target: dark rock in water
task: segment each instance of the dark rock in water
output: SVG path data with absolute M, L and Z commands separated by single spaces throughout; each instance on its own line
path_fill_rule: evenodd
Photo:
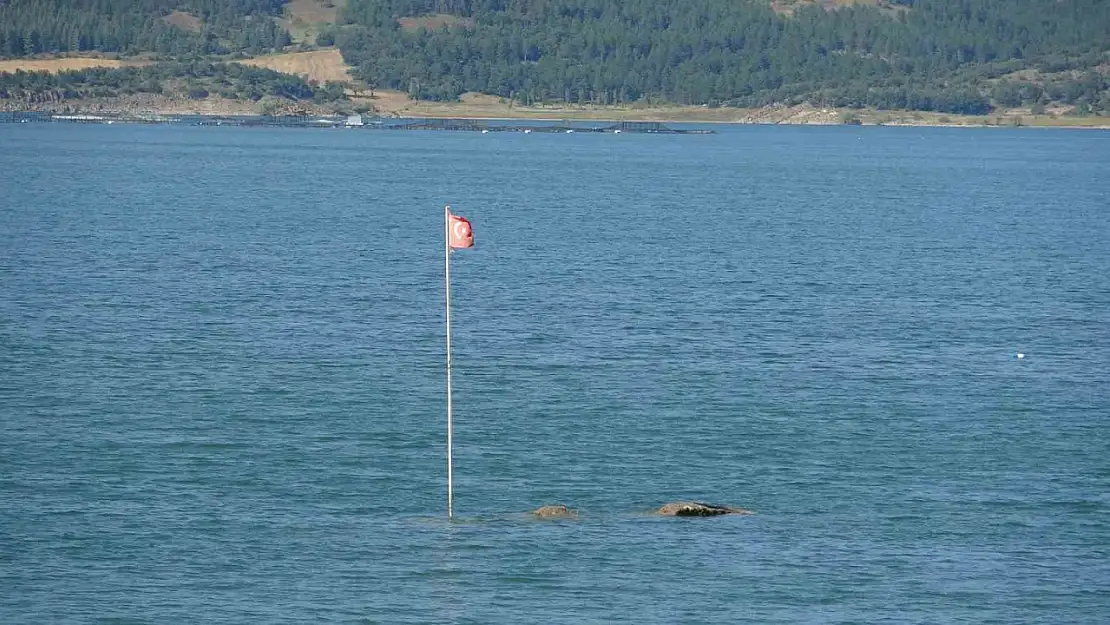
M 531 512 L 533 515 L 543 518 L 561 518 L 574 519 L 578 518 L 577 512 L 569 509 L 564 505 L 545 505 Z
M 748 510 L 698 502 L 673 502 L 664 505 L 656 511 L 656 514 L 663 516 L 692 517 L 699 517 L 716 516 L 732 514 L 748 515 L 753 513 Z

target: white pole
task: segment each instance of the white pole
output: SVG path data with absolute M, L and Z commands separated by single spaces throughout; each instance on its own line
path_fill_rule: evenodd
M 451 375 L 450 306 L 450 217 L 450 205 L 445 207 L 445 284 L 446 306 L 446 362 L 447 384 L 447 508 L 449 520 L 453 518 L 452 431 L 452 384 Z

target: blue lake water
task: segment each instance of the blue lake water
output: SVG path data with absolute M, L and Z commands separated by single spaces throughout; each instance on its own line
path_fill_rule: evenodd
M 492 134 L 29 124 L 0 128 L 0 623 L 701 623 L 1108 623 L 1110 614 L 1110 134 L 1098 131 L 836 127 L 726 127 L 705 136 Z M 452 258 L 456 521 L 446 522 L 443 207 L 448 201 L 474 224 L 477 246 Z M 651 509 L 680 498 L 743 506 L 756 516 L 692 519 L 653 518 Z M 544 503 L 565 503 L 582 513 L 578 522 L 532 520 L 525 512 Z

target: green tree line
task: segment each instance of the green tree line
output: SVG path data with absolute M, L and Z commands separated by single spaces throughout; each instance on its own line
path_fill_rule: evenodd
M 51 74 L 46 72 L 28 72 L 0 73 L 0 99 L 17 99 L 29 102 L 50 102 L 95 97 L 106 97 L 144 93 L 180 95 L 198 99 L 218 95 L 232 99 L 257 101 L 267 96 L 292 100 L 310 100 L 328 102 L 346 99 L 342 85 L 330 82 L 322 86 L 307 82 L 299 77 L 263 68 L 252 67 L 236 63 L 186 62 L 164 62 L 149 65 L 117 68 L 95 68 Z
M 689 104 L 745 106 L 809 102 L 816 105 L 931 110 L 956 113 L 986 113 L 995 105 L 1035 104 L 1058 100 L 1110 113 L 1106 76 L 1094 69 L 1110 61 L 1110 9 L 1104 0 L 901 0 L 884 9 L 859 5 L 828 12 L 817 5 L 802 6 L 791 16 L 777 15 L 764 0 L 384 0 L 350 0 L 341 13 L 341 26 L 324 37 L 334 39 L 362 79 L 377 86 L 405 90 L 414 98 L 444 100 L 472 90 L 530 102 L 553 101 L 609 104 L 647 99 Z M 1056 82 L 1029 87 L 999 79 L 1024 68 L 1066 74 Z M 433 29 L 402 29 L 399 18 L 434 14 L 456 15 L 455 24 Z
M 19 57 L 43 53 L 114 52 L 127 54 L 150 53 L 179 57 L 244 52 L 253 54 L 279 49 L 290 43 L 289 33 L 278 26 L 272 17 L 281 15 L 284 2 L 280 0 L 0 0 L 0 56 Z M 163 19 L 176 9 L 188 13 L 202 20 L 199 33 L 168 24 Z

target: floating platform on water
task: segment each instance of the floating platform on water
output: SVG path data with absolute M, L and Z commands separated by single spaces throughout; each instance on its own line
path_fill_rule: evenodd
M 678 134 L 714 134 L 715 130 L 703 128 L 672 128 L 660 122 L 629 121 L 611 122 L 565 121 L 557 122 L 447 118 L 383 118 L 357 115 L 347 116 L 221 116 L 140 114 L 130 115 L 101 113 L 97 114 L 57 114 L 37 112 L 0 112 L 0 123 L 69 123 L 102 124 L 125 123 L 204 126 L 271 127 L 296 128 L 339 128 L 365 130 L 409 130 L 478 132 L 482 133 L 505 132 L 561 134 L 587 133 Z

